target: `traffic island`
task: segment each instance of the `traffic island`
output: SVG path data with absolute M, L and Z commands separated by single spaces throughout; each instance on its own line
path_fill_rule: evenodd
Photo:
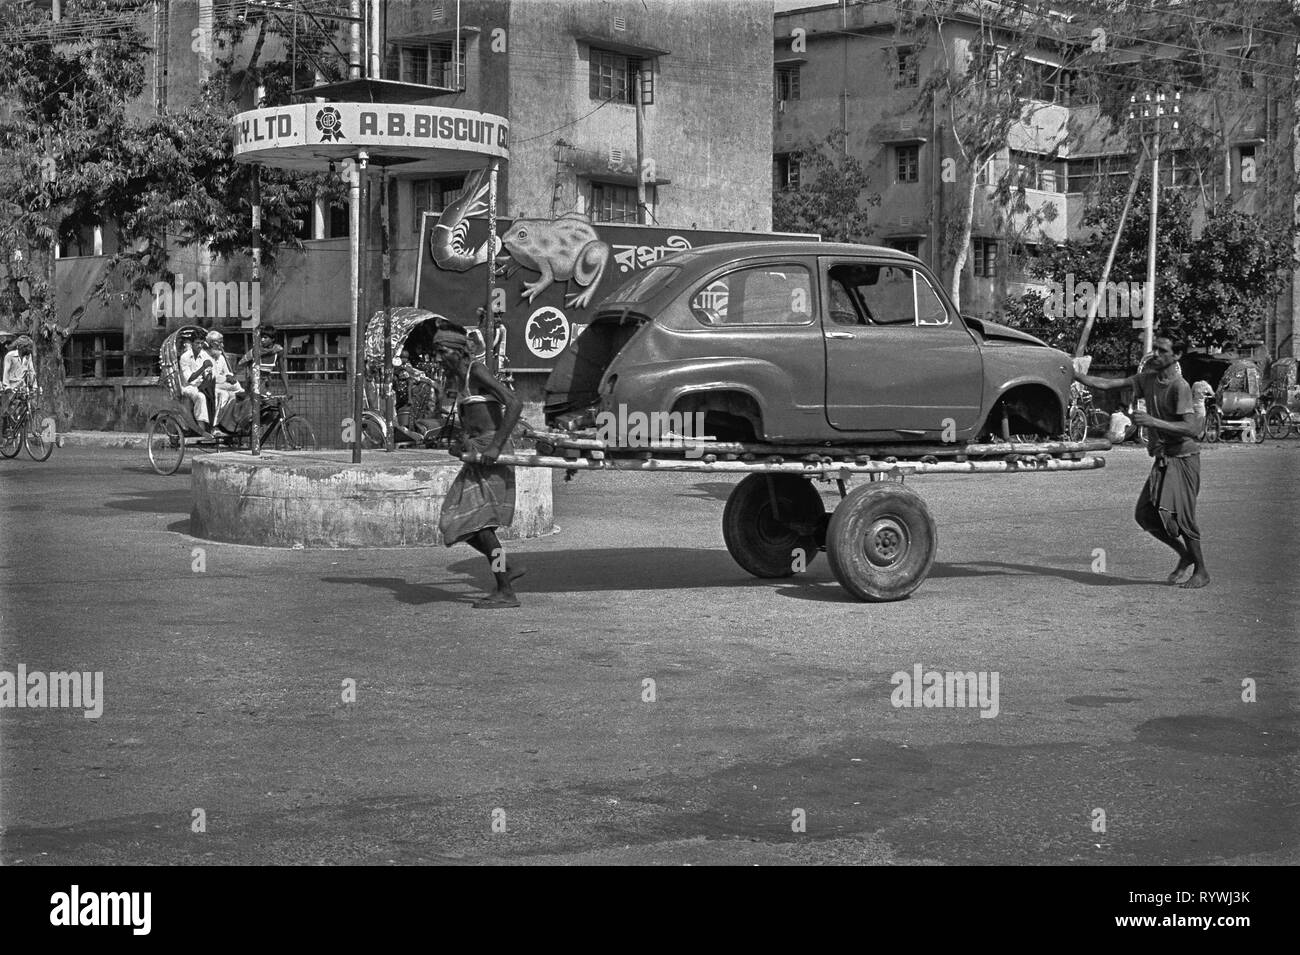
M 462 464 L 444 451 L 366 451 L 360 464 L 353 464 L 350 450 L 335 451 L 266 451 L 255 457 L 247 452 L 226 452 L 193 459 L 191 535 L 216 541 L 267 546 L 335 548 L 436 545 L 443 543 L 438 524 L 443 500 Z M 516 467 L 516 501 L 514 522 L 497 533 L 503 541 L 540 537 L 553 531 L 552 469 Z

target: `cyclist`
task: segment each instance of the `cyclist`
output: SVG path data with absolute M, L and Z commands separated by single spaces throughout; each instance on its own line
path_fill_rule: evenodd
M 15 393 L 24 390 L 36 390 L 36 380 L 34 364 L 32 357 L 34 346 L 32 339 L 26 335 L 21 335 L 13 342 L 11 350 L 6 353 L 3 364 L 3 375 L 0 379 L 0 422 L 4 421 Z
M 274 342 L 275 330 L 273 325 L 265 325 L 260 328 L 259 339 L 261 353 L 259 364 L 259 394 L 263 399 L 272 397 L 270 381 L 273 375 L 278 375 L 284 401 L 290 400 L 286 363 L 283 348 Z M 236 406 L 234 414 L 239 429 L 243 430 L 251 426 L 252 413 L 250 400 L 241 400 Z M 246 375 L 247 389 L 251 394 L 252 386 L 252 367 L 254 360 L 254 352 L 251 348 L 238 360 L 238 367 Z M 265 421 L 266 405 L 263 409 L 263 420 Z

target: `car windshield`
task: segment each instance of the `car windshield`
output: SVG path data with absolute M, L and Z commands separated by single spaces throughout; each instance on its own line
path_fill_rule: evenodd
M 678 273 L 679 269 L 673 266 L 654 266 L 630 277 L 626 282 L 604 298 L 601 304 L 608 302 L 637 302 L 651 297 Z

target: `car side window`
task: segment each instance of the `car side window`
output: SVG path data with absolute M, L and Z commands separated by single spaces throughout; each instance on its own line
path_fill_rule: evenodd
M 834 289 L 838 284 L 844 288 L 848 301 L 856 306 L 855 313 L 865 318 L 865 324 L 884 326 L 939 326 L 949 324 L 948 313 L 942 299 L 923 273 L 911 267 L 887 264 L 840 263 L 831 268 L 828 274 L 831 287 L 831 319 L 838 324 L 850 324 L 850 310 L 837 304 Z
M 690 311 L 701 324 L 711 326 L 768 325 L 803 325 L 812 322 L 813 310 L 810 272 L 803 265 L 781 264 L 741 269 L 727 274 L 700 288 L 690 298 Z

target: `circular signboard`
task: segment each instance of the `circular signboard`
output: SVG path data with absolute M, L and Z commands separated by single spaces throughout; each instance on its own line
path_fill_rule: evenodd
M 570 324 L 566 316 L 559 309 L 549 306 L 538 309 L 532 313 L 525 326 L 525 341 L 532 354 L 542 359 L 551 359 L 562 352 L 570 340 Z
M 363 149 L 373 163 L 400 159 L 403 174 L 435 171 L 448 164 L 463 168 L 469 155 L 508 160 L 509 124 L 505 117 L 477 111 L 420 105 L 342 102 L 297 104 L 253 110 L 237 114 L 233 119 L 234 157 L 239 162 L 261 163 L 281 168 L 319 171 L 325 163 L 356 157 Z

